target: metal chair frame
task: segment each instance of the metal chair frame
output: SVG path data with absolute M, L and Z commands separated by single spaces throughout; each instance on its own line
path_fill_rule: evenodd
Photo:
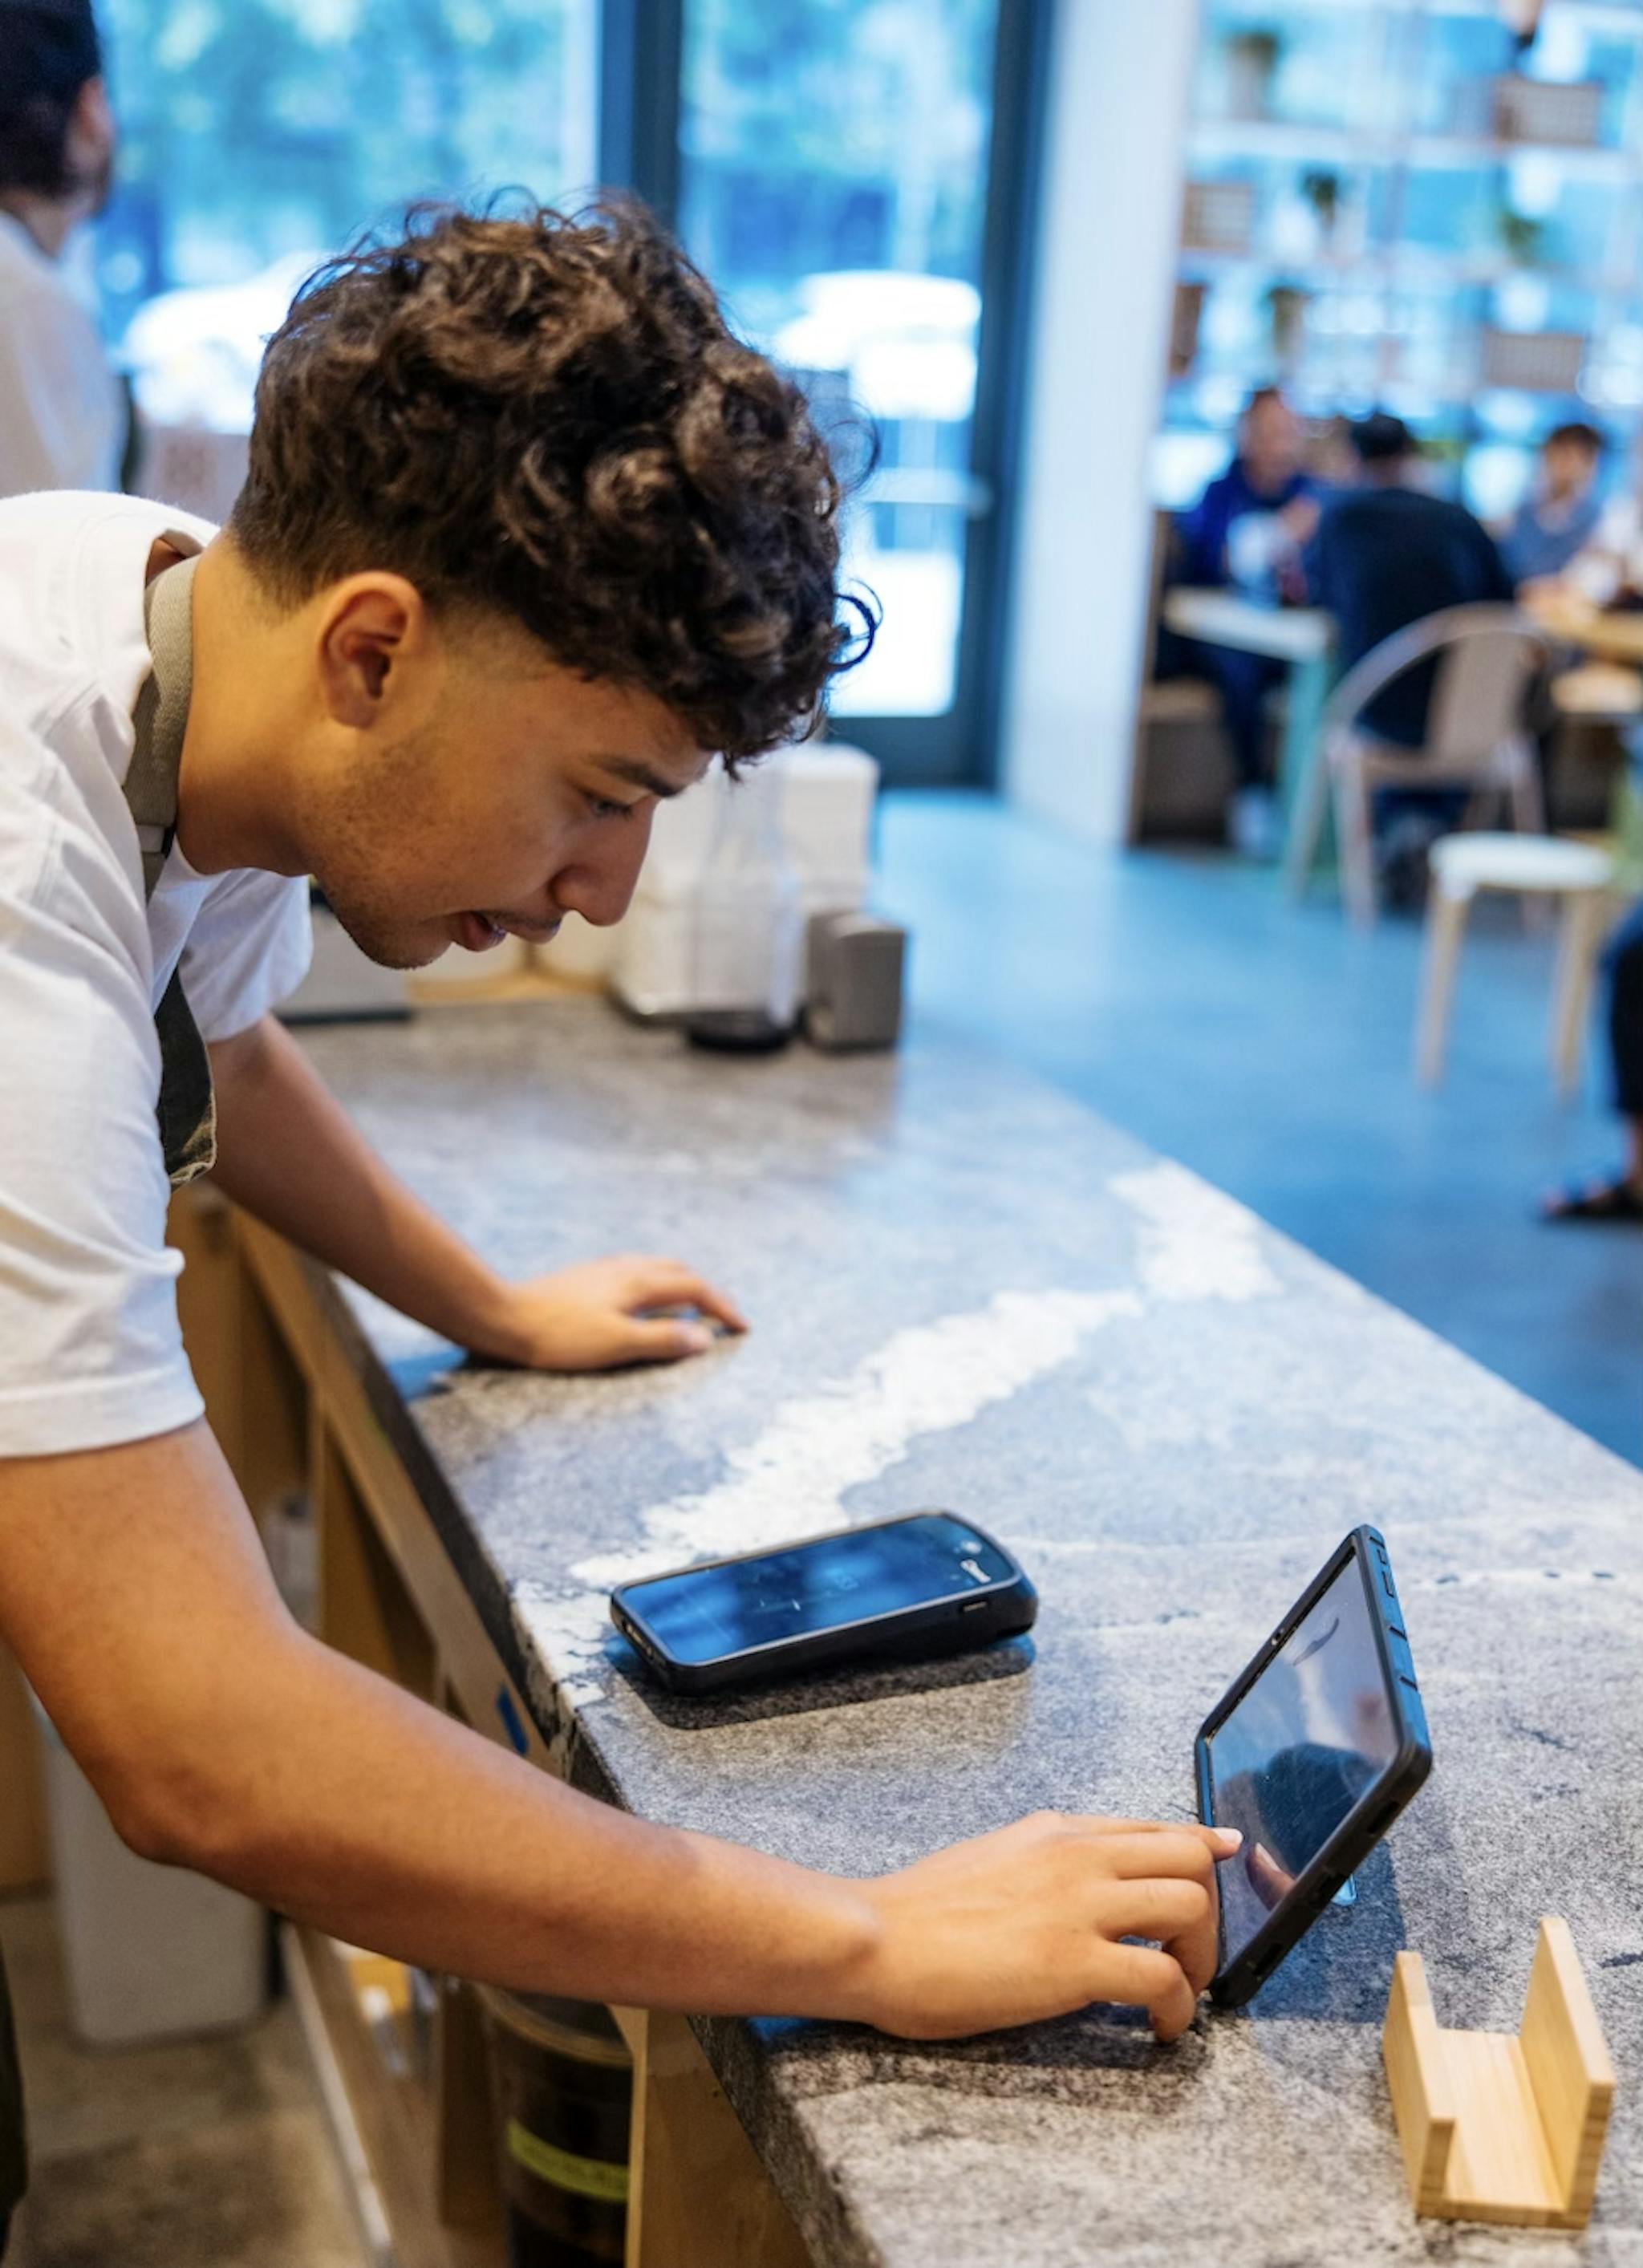
M 1373 924 L 1377 911 L 1371 834 L 1372 792 L 1381 786 L 1470 789 L 1475 804 L 1485 797 L 1506 798 L 1518 830 L 1544 831 L 1544 804 L 1533 744 L 1521 722 L 1524 695 L 1549 653 L 1547 638 L 1513 607 L 1488 604 L 1444 608 L 1396 633 L 1359 659 L 1337 684 L 1323 711 L 1317 754 L 1306 776 L 1288 845 L 1287 881 L 1292 896 L 1302 895 L 1314 861 L 1327 799 L 1333 793 L 1343 893 L 1348 911 L 1360 927 Z M 1417 752 L 1377 740 L 1361 727 L 1362 712 L 1374 698 L 1409 670 L 1435 657 L 1440 662 L 1429 706 L 1426 743 Z

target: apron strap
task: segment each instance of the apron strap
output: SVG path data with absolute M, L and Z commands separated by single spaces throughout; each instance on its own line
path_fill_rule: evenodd
M 198 555 L 167 569 L 146 585 L 144 600 L 145 628 L 153 664 L 134 708 L 135 748 L 124 784 L 125 797 L 137 828 L 143 862 L 145 901 L 152 897 L 174 837 L 181 756 L 192 688 L 192 583 Z M 157 1113 L 168 1178 L 174 1188 L 209 1170 L 215 1160 L 215 1108 L 209 1056 L 188 1005 L 179 970 L 173 973 L 156 1014 L 162 1068 Z
M 124 785 L 125 797 L 138 829 L 143 855 L 145 898 L 152 896 L 174 836 L 181 754 L 192 688 L 191 585 L 198 561 L 197 554 L 166 570 L 146 585 L 144 599 L 145 630 L 152 659 L 152 668 L 139 693 L 134 713 L 136 746 Z
M 11 2213 L 23 2195 L 27 2181 L 27 2161 L 22 2086 L 4 1962 L 0 1959 L 0 2253 L 4 2250 L 4 2232 Z

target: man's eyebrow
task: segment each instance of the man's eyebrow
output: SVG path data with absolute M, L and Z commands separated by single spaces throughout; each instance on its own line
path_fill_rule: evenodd
M 673 799 L 682 792 L 682 785 L 652 768 L 642 759 L 623 756 L 599 756 L 596 761 L 603 770 L 662 799 Z

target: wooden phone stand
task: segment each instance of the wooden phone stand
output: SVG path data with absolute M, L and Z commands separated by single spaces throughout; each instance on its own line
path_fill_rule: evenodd
M 1386 2067 L 1413 2205 L 1418 2215 L 1578 2230 L 1590 2215 L 1615 2084 L 1613 2071 L 1567 1925 L 1549 1917 L 1542 1921 L 1519 2035 L 1440 2029 L 1437 2022 L 1419 1955 L 1398 1954 L 1382 2036 Z

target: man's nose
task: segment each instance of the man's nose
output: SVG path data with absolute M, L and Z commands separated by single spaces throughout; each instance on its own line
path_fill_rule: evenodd
M 654 806 L 650 805 L 624 821 L 605 822 L 593 843 L 580 850 L 553 883 L 552 895 L 561 909 L 576 912 L 593 925 L 608 925 L 619 920 L 627 909 L 647 850 Z

